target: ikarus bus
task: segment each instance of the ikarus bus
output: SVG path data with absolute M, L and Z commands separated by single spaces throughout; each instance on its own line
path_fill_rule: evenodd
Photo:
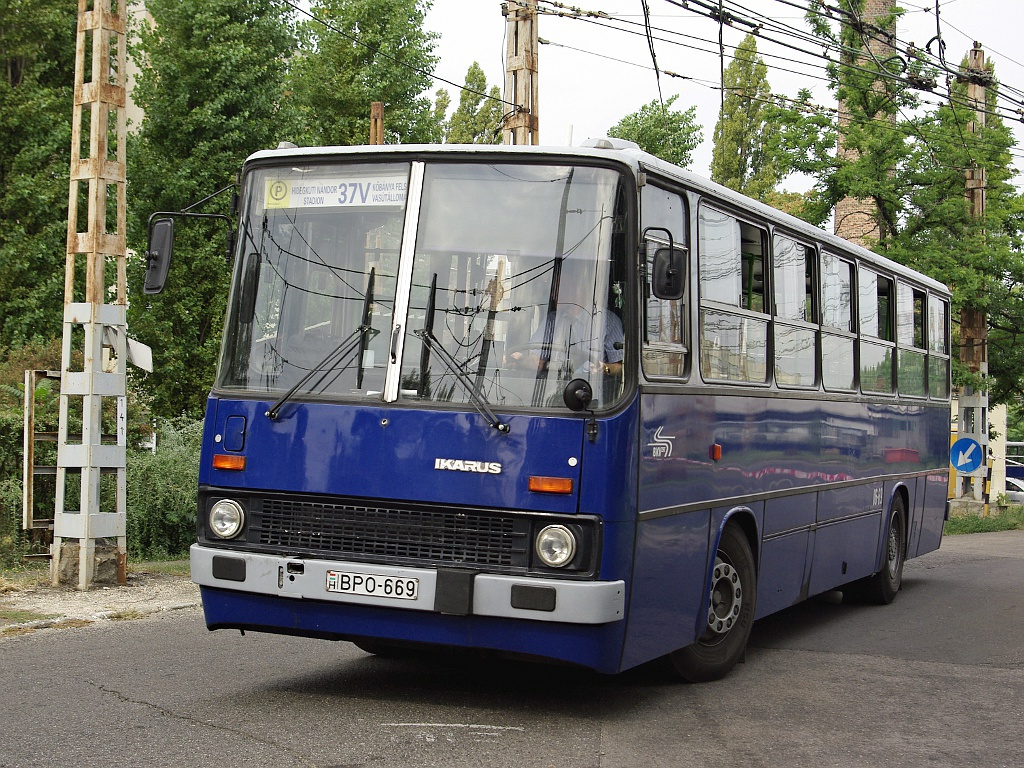
M 684 680 L 720 679 L 741 659 L 754 620 L 833 588 L 888 604 L 900 588 L 904 561 L 939 547 L 946 510 L 950 378 L 949 291 L 938 282 L 613 139 L 578 148 L 470 146 L 292 147 L 254 153 L 242 167 L 231 288 L 219 366 L 207 406 L 198 493 L 198 539 L 191 549 L 191 577 L 200 585 L 207 626 L 351 641 L 371 653 L 388 653 L 414 646 L 530 655 L 614 673 L 663 656 Z M 153 220 L 146 291 L 161 290 L 171 250 L 171 218 Z

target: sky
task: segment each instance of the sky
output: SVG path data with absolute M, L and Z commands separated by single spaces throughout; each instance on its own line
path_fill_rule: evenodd
M 550 42 L 540 45 L 538 114 L 542 145 L 578 145 L 587 138 L 602 136 L 624 116 L 659 97 L 659 87 L 644 31 L 642 0 L 573 0 L 571 4 L 580 10 L 606 12 L 611 18 L 586 20 L 542 14 L 539 18 L 539 37 Z M 652 26 L 655 30 L 654 51 L 660 71 L 661 98 L 678 95 L 673 109 L 694 107 L 705 138 L 694 154 L 693 171 L 708 176 L 713 134 L 720 104 L 719 24 L 682 6 L 682 0 L 647 0 Z M 504 86 L 505 25 L 500 0 L 434 0 L 424 27 L 439 34 L 437 76 L 457 85 L 463 84 L 468 67 L 475 61 L 483 68 L 489 85 Z M 996 66 L 996 77 L 1004 84 L 1024 91 L 1024 53 L 1018 47 L 1024 28 L 1018 0 L 939 0 L 939 15 L 947 62 L 957 65 L 977 40 Z M 836 104 L 825 85 L 822 59 L 771 43 L 765 34 L 758 42 L 758 51 L 768 66 L 768 78 L 773 92 L 794 98 L 801 87 L 811 88 L 816 104 L 833 108 Z M 725 7 L 807 31 L 802 9 L 808 0 L 724 0 Z M 899 4 L 909 10 L 897 28 L 898 39 L 923 47 L 937 34 L 935 0 L 902 0 Z M 738 25 L 721 29 L 726 55 L 745 37 L 748 28 Z M 820 54 L 821 47 L 773 32 L 772 37 Z M 447 89 L 457 105 L 458 89 L 439 80 L 434 87 Z M 694 0 L 690 8 L 715 4 L 715 0 Z M 1020 148 L 1014 164 L 1024 169 L 1024 150 Z M 1016 122 L 1018 141 L 1024 144 L 1024 125 Z M 541 8 L 555 9 L 550 0 L 539 0 Z M 666 76 L 666 69 L 690 79 Z M 924 96 L 935 103 L 940 92 Z M 938 44 L 932 41 L 931 52 L 938 54 Z M 630 28 L 634 33 L 608 28 Z

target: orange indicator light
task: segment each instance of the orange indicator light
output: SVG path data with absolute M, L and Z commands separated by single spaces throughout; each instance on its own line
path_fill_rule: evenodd
M 529 476 L 529 491 L 534 492 L 565 494 L 572 494 L 573 482 L 571 478 L 546 477 L 542 476 Z
M 231 470 L 244 470 L 246 462 L 245 456 L 239 455 L 235 455 L 215 454 L 212 463 L 214 469 Z

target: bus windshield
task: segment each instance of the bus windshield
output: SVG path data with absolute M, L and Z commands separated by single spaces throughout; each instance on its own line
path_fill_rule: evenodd
M 620 173 L 609 169 L 567 165 L 480 163 L 434 163 L 417 169 L 410 163 L 308 164 L 257 170 L 247 176 L 237 263 L 218 380 L 219 387 L 270 395 L 339 400 L 382 399 L 388 390 L 396 393 L 392 399 L 461 404 L 482 400 L 495 407 L 566 410 L 562 395 L 566 382 L 580 377 L 592 383 L 594 409 L 610 406 L 623 392 L 625 265 L 625 206 Z

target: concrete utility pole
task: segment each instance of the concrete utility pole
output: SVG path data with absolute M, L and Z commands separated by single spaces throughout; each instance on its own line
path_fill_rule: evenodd
M 988 372 L 987 347 L 987 315 L 984 310 L 973 307 L 963 307 L 961 314 L 961 361 L 967 365 L 971 372 L 987 378 Z M 987 458 L 988 448 L 989 407 L 987 390 L 980 392 L 968 387 L 958 395 L 958 439 L 970 438 L 979 444 L 982 457 Z M 975 119 L 968 123 L 968 131 L 975 135 L 985 127 L 986 85 L 991 78 L 986 68 L 984 51 L 976 41 L 973 48 L 969 53 L 966 77 L 968 84 L 968 102 L 975 111 Z M 973 500 L 974 504 L 984 501 L 984 484 L 987 473 L 987 461 L 983 460 L 978 468 L 972 472 L 961 472 L 961 481 L 956 484 L 954 499 L 962 504 Z M 982 220 L 985 215 L 987 176 L 984 168 L 974 167 L 966 170 L 966 193 L 973 219 Z
M 514 112 L 504 119 L 504 144 L 539 144 L 538 95 L 538 23 L 537 0 L 510 0 L 502 7 L 506 18 L 506 50 L 505 101 L 518 105 Z
M 126 584 L 126 332 L 125 147 L 126 125 L 126 0 L 79 0 L 72 135 L 58 440 L 57 479 L 51 569 L 52 583 L 76 583 L 79 589 L 88 589 L 93 581 Z M 117 434 L 103 434 L 104 405 L 112 405 Z M 80 475 L 79 489 L 68 488 L 69 475 Z M 81 435 L 71 434 L 69 424 L 81 420 Z

